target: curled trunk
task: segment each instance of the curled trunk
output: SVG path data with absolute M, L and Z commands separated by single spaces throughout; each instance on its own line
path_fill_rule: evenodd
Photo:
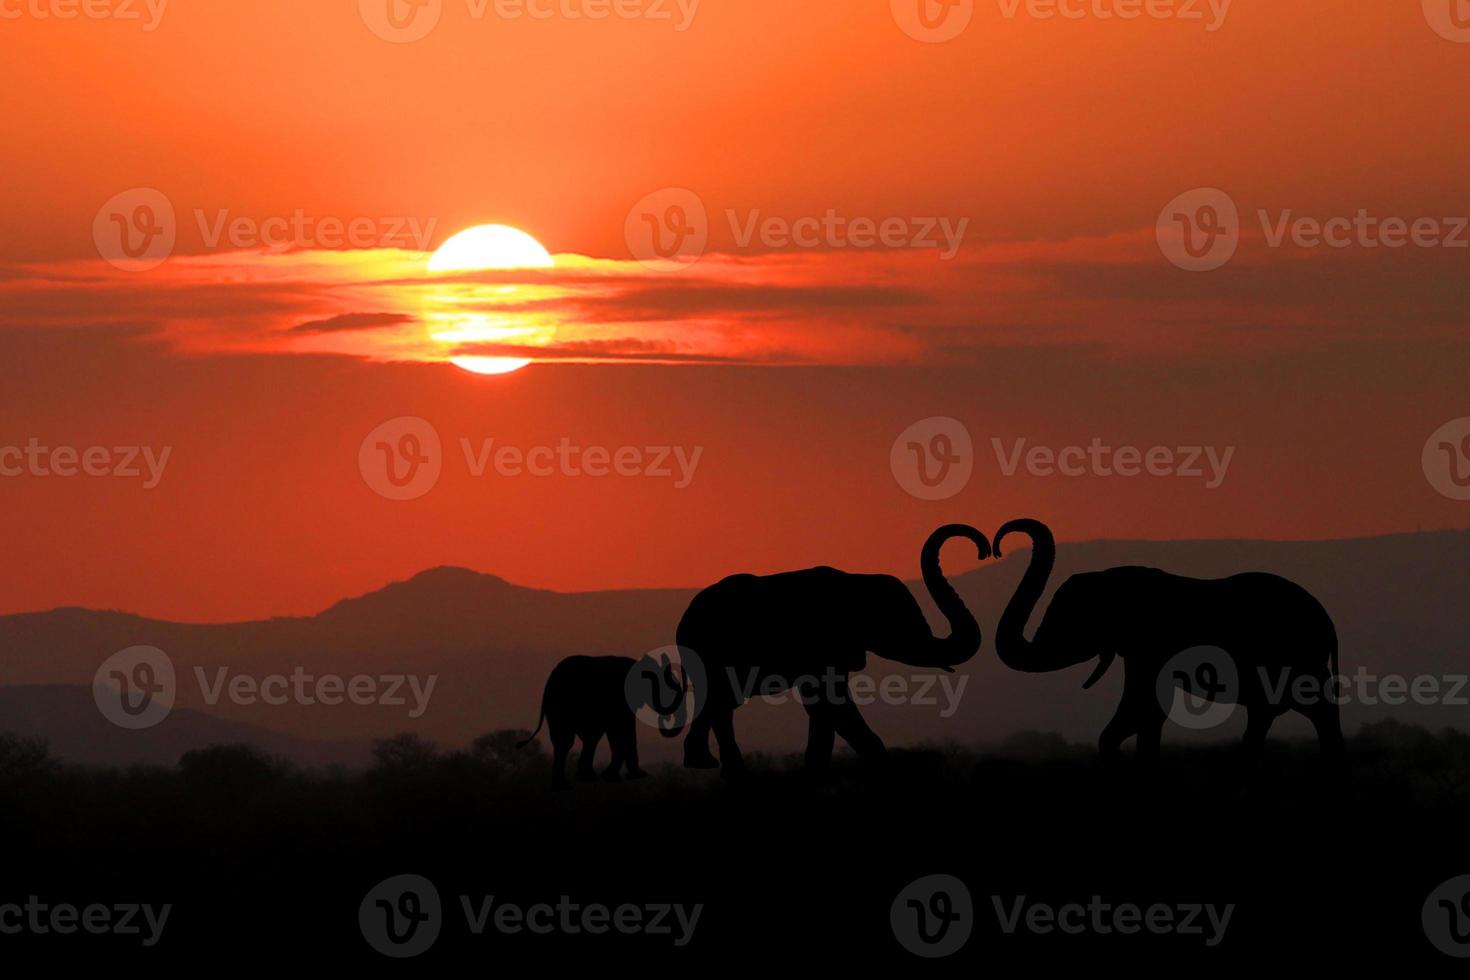
M 1032 541 L 1032 551 L 1026 572 L 1001 617 L 996 631 L 996 650 L 1003 663 L 1013 669 L 1028 672 L 1046 672 L 1061 669 L 1090 659 L 1090 654 L 1080 651 L 1046 649 L 1025 638 L 1024 632 L 1028 621 L 1045 590 L 1055 562 L 1056 548 L 1052 533 L 1046 525 L 1034 519 L 1019 519 L 1005 523 L 996 534 L 994 545 L 995 558 L 1002 557 L 1002 541 L 1009 534 L 1016 532 L 1025 533 Z
M 968 525 L 952 524 L 937 529 L 928 537 L 921 553 L 921 570 L 925 585 L 939 610 L 949 623 L 951 633 L 945 638 L 932 637 L 904 661 L 916 665 L 948 668 L 966 661 L 973 657 L 981 645 L 982 635 L 978 623 L 943 574 L 939 557 L 942 546 L 951 538 L 962 537 L 976 544 L 979 559 L 983 561 L 991 555 L 990 545 L 983 533 Z

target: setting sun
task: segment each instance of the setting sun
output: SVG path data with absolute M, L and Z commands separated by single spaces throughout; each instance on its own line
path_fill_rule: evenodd
M 531 360 L 522 358 L 463 356 L 450 358 L 450 363 L 468 372 L 485 375 L 495 375 L 512 373 L 528 365 Z
M 429 272 L 466 272 L 492 270 L 554 267 L 554 261 L 549 252 L 534 238 L 521 230 L 503 225 L 491 224 L 475 226 L 455 234 L 440 246 L 428 263 Z M 493 322 L 491 317 L 478 313 L 460 314 L 436 312 L 429 318 L 446 328 L 432 331 L 436 340 L 448 343 L 504 341 L 524 337 L 528 330 L 523 326 Z M 483 375 L 507 374 L 527 366 L 531 359 L 499 356 L 462 355 L 448 358 L 449 362 L 464 370 Z M 513 293 L 516 287 L 503 285 L 498 291 L 506 294 Z
M 443 243 L 430 259 L 428 269 L 433 272 L 470 271 L 525 268 L 550 268 L 555 264 L 549 252 L 529 234 L 508 226 L 491 224 L 476 226 L 457 233 Z

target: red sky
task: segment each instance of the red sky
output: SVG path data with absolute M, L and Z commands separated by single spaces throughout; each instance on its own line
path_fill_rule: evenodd
M 1463 170 L 1470 134 L 1456 98 L 1470 80 L 1470 47 L 1437 34 L 1420 4 L 1233 3 L 1217 31 L 1184 19 L 1039 18 L 978 1 L 969 28 L 948 43 L 919 43 L 900 30 L 887 2 L 703 0 L 685 31 L 657 19 L 474 18 L 464 0 L 446 0 L 439 26 L 417 43 L 377 38 L 349 3 L 168 4 L 157 24 L 35 16 L 0 19 L 0 348 L 0 447 L 145 446 L 170 453 L 160 479 L 0 475 L 0 512 L 10 559 L 0 571 L 0 611 L 78 604 L 204 621 L 310 611 L 437 563 L 463 564 L 532 585 L 569 589 L 702 584 L 725 574 L 818 564 L 913 574 L 924 534 L 959 519 L 989 530 L 1022 513 L 1047 519 L 1062 537 L 1329 537 L 1466 525 L 1469 504 L 1436 492 L 1420 460 L 1429 433 L 1470 412 L 1465 370 L 1468 249 L 1445 244 L 1470 206 Z M 209 234 L 222 215 L 259 223 L 294 217 L 422 230 L 429 250 L 467 226 L 493 221 L 526 230 L 557 255 L 557 269 L 433 279 L 417 247 L 340 249 L 317 234 L 275 253 Z M 1004 475 L 991 439 L 1031 446 L 1235 447 L 1226 478 Z M 675 447 L 699 457 L 692 478 L 472 475 L 462 446 Z M 937 415 L 962 421 L 976 445 L 974 478 L 949 500 L 921 501 L 898 485 L 888 455 L 899 432 Z M 1222 269 L 1188 273 L 1165 259 L 1154 229 L 1167 203 L 1193 188 L 1222 188 L 1239 210 L 1239 249 Z M 426 419 L 442 439 L 442 476 L 427 494 L 401 503 L 375 494 L 358 463 L 363 441 L 380 423 L 403 415 Z M 93 223 L 110 198 L 134 188 L 154 188 L 176 211 L 177 243 L 165 263 L 124 272 L 100 258 Z M 637 202 L 667 186 L 691 190 L 708 213 L 708 249 L 688 269 L 651 269 L 636 261 L 626 230 Z M 751 218 L 822 219 L 965 229 L 957 248 L 858 248 L 828 235 L 813 249 L 741 237 Z M 1288 210 L 1291 217 L 1434 220 L 1441 244 L 1336 248 L 1270 240 Z M 512 375 L 481 378 L 444 363 L 432 322 L 484 311 L 521 333 L 473 352 L 543 360 Z

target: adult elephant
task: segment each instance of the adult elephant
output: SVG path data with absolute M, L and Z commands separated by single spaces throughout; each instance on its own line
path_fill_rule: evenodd
M 970 659 L 981 646 L 981 629 L 940 570 L 940 547 L 951 538 L 964 538 L 976 544 L 981 561 L 991 554 L 983 533 L 967 525 L 951 524 L 934 531 L 923 546 L 920 563 L 924 584 L 951 627 L 948 637 L 935 637 L 914 595 L 898 577 L 878 574 L 851 574 L 827 566 L 764 576 L 745 574 L 730 576 L 698 593 L 677 626 L 677 644 L 686 657 L 692 652 L 702 669 L 686 673 L 691 683 L 694 713 L 684 745 L 684 764 L 692 768 L 721 768 L 724 774 L 738 773 L 743 767 L 733 728 L 733 712 L 752 691 L 768 694 L 796 687 L 809 716 L 807 766 L 820 767 L 830 761 L 835 735 L 840 735 L 864 759 L 882 756 L 884 744 L 863 720 L 848 691 L 848 676 L 865 667 L 867 652 L 915 667 L 949 669 Z M 708 748 L 711 731 L 719 744 L 719 759 Z M 663 732 L 669 738 L 681 733 L 677 728 Z
M 1268 573 L 1249 573 L 1211 580 L 1184 577 L 1147 567 L 1120 567 L 1072 575 L 1058 588 L 1031 641 L 1023 636 L 1026 624 L 1044 592 L 1055 562 L 1056 546 L 1050 529 L 1038 520 L 1022 519 L 1008 522 L 995 534 L 994 555 L 1001 558 L 1004 538 L 1019 531 L 1032 539 L 1030 562 L 997 627 L 995 642 L 999 658 L 1009 668 L 1029 672 L 1055 671 L 1100 658 L 1084 689 L 1102 678 L 1116 656 L 1124 658 L 1124 691 L 1116 713 L 1100 735 L 1100 752 L 1106 760 L 1118 757 L 1122 741 L 1136 734 L 1138 757 L 1147 762 L 1155 761 L 1176 684 L 1205 701 L 1238 704 L 1249 712 L 1243 744 L 1250 755 L 1258 755 L 1274 718 L 1294 708 L 1314 723 L 1324 755 L 1339 770 L 1347 764 L 1333 683 L 1338 671 L 1336 630 L 1327 612 L 1309 592 L 1289 580 Z

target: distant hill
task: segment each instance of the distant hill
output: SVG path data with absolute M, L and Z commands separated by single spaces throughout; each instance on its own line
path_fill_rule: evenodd
M 68 609 L 0 617 L 0 685 L 91 685 L 98 666 L 111 654 L 136 644 L 162 648 L 174 662 L 179 682 L 177 706 L 305 739 L 360 740 L 410 730 L 455 743 L 499 727 L 534 727 L 545 675 L 555 661 L 570 653 L 625 654 L 672 642 L 672 628 L 694 590 L 563 594 L 519 587 L 489 575 L 453 568 L 436 568 L 361 597 L 345 600 L 315 616 L 230 624 L 185 624 L 152 620 L 124 613 Z M 383 676 L 411 674 L 439 676 L 425 716 L 409 718 L 409 707 L 236 704 L 224 697 L 209 705 L 194 673 L 201 667 L 211 687 L 220 668 L 257 678 L 294 673 Z M 125 742 L 139 733 L 116 731 Z M 0 711 L 0 730 L 12 727 Z
M 319 766 L 332 765 L 361 766 L 370 760 L 369 743 L 321 742 L 290 737 L 252 725 L 221 719 L 187 708 L 174 710 L 157 726 L 137 731 L 124 731 L 111 724 L 98 712 L 90 687 L 59 685 L 0 687 L 0 729 L 47 740 L 53 755 L 75 763 L 102 765 L 175 764 L 185 752 L 214 744 L 250 743 L 266 751 L 304 765 Z
M 357 742 L 400 731 L 415 731 L 449 744 L 462 744 L 489 730 L 534 726 L 545 674 L 560 657 L 575 653 L 636 655 L 673 642 L 674 627 L 696 589 L 644 590 L 567 594 L 519 587 L 496 577 L 458 568 L 436 568 L 360 597 L 344 600 L 315 616 L 215 625 L 162 622 L 122 613 L 67 609 L 0 617 L 0 686 L 0 729 L 39 725 L 42 711 L 26 707 L 38 684 L 89 687 L 102 660 L 137 643 L 160 647 L 174 660 L 180 678 L 177 714 L 189 711 L 241 725 L 228 736 L 248 740 L 287 737 L 289 754 L 323 752 L 319 742 Z M 1433 532 L 1328 542 L 1178 541 L 1061 542 L 1052 587 L 1072 572 L 1129 564 L 1153 565 L 1183 574 L 1213 578 L 1247 570 L 1269 570 L 1298 581 L 1321 599 L 1338 624 L 1345 673 L 1470 674 L 1470 532 Z M 982 625 L 987 642 L 979 655 L 947 680 L 968 679 L 956 713 L 940 718 L 940 706 L 870 704 L 862 710 L 890 745 L 931 739 L 990 740 L 1023 730 L 1053 731 L 1091 742 L 1112 712 L 1122 678 L 1118 668 L 1090 692 L 1080 690 L 1087 666 L 1056 675 L 1021 675 L 997 662 L 991 644 L 996 623 L 1030 556 L 1022 549 L 953 579 L 956 587 Z M 310 674 L 439 676 L 427 712 L 415 719 L 405 707 L 206 703 L 193 672 L 201 667 L 212 684 L 221 667 L 258 678 L 302 669 Z M 754 748 L 798 748 L 805 736 L 805 716 L 795 704 L 752 703 L 736 717 L 742 743 Z M 1347 725 L 1391 716 L 1431 727 L 1470 727 L 1466 706 L 1376 705 L 1347 707 Z M 64 712 L 48 724 L 57 748 L 99 744 L 66 736 L 68 725 L 92 722 Z M 150 734 L 109 730 L 121 759 Z M 870 657 L 869 672 L 877 677 L 905 673 L 901 667 Z M 648 732 L 642 742 L 654 757 L 670 747 Z M 940 631 L 945 628 L 919 585 L 911 585 Z

